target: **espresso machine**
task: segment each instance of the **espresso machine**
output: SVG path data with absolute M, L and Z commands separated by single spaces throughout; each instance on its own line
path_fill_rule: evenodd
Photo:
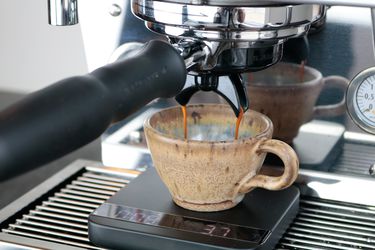
M 5 149 L 10 153 L 3 156 L 1 161 L 1 178 L 5 178 L 49 161 L 87 143 L 102 134 L 111 123 L 120 121 L 140 109 L 153 99 L 163 97 L 174 97 L 180 105 L 188 104 L 193 95 L 201 91 L 211 91 L 221 96 L 232 107 L 234 114 L 238 115 L 241 109 L 247 111 L 249 104 L 241 74 L 264 69 L 282 60 L 284 43 L 290 39 L 307 35 L 311 26 L 323 22 L 329 5 L 340 5 L 375 8 L 375 2 L 363 0 L 352 1 L 340 0 L 311 1 L 275 0 L 194 1 L 188 0 L 131 0 L 133 14 L 144 21 L 147 28 L 158 35 L 159 39 L 146 44 L 129 44 L 113 59 L 114 63 L 98 69 L 87 75 L 63 80 L 30 96 L 2 112 L 0 119 L 4 122 L 0 127 L 0 133 L 5 135 L 2 140 Z M 325 176 L 309 171 L 301 171 L 299 183 L 311 184 L 299 188 L 294 187 L 276 194 L 256 190 L 234 213 L 199 215 L 174 207 L 160 181 L 155 181 L 155 173 L 152 168 L 141 174 L 138 170 L 120 170 L 117 175 L 114 168 L 102 168 L 96 163 L 79 161 L 68 168 L 71 175 L 63 179 L 79 185 L 74 178 L 83 173 L 78 182 L 95 175 L 106 185 L 126 188 L 102 190 L 103 203 L 97 210 L 91 209 L 89 220 L 89 239 L 100 247 L 138 249 L 173 249 L 177 247 L 184 249 L 272 249 L 298 213 L 300 191 L 305 197 L 315 192 L 326 199 L 333 199 L 331 194 L 323 195 L 319 188 L 319 179 L 333 192 L 342 189 L 342 184 L 354 184 L 351 178 Z M 49 0 L 50 23 L 56 25 L 71 25 L 78 22 L 77 1 L 73 0 Z M 11 230 L 19 228 L 23 230 L 22 223 L 36 215 L 54 211 L 39 207 L 3 231 L 5 241 L 10 242 Z M 359 207 L 359 201 L 355 199 L 356 205 L 346 205 L 357 212 L 361 221 L 365 214 L 371 214 L 373 203 L 368 201 L 367 206 Z M 59 192 L 43 205 L 48 207 L 50 203 L 69 198 L 69 193 Z M 308 206 L 318 206 L 316 200 L 302 199 L 302 205 L 305 213 L 309 211 Z M 31 236 L 32 239 L 47 240 L 64 244 L 64 234 L 59 234 L 59 239 L 54 241 L 51 237 L 42 237 Z M 336 205 L 329 202 L 328 209 L 321 217 L 342 208 L 344 204 Z M 259 207 L 250 207 L 253 199 L 262 200 Z M 371 247 L 371 238 L 366 238 L 368 242 L 359 244 L 362 248 Z M 366 70 L 366 77 L 352 82 L 360 84 L 369 77 Z M 271 216 L 261 213 L 266 210 L 277 211 Z M 370 180 L 360 180 L 363 185 L 370 187 Z M 97 248 L 86 243 L 75 247 Z M 206 228 L 216 226 L 213 232 L 207 233 Z M 65 189 L 57 184 L 50 190 Z M 50 148 L 49 152 L 40 152 L 40 148 Z M 96 201 L 86 198 L 86 204 Z M 11 223 L 13 217 L 9 216 L 6 221 Z M 355 213 L 344 218 L 355 218 Z M 72 222 L 67 228 L 76 228 Z M 75 201 L 70 208 L 80 204 Z M 228 229 L 235 234 L 225 234 Z M 83 164 L 88 172 L 82 172 Z M 51 121 L 39 124 L 40 120 Z M 28 205 L 35 206 L 35 200 Z M 51 224 L 57 222 L 49 219 Z M 34 225 L 44 227 L 40 223 Z
M 97 69 L 86 76 L 80 76 L 63 80 L 31 95 L 4 111 L 1 116 L 1 124 L 2 144 L 7 154 L 2 154 L 0 165 L 7 167 L 1 172 L 5 176 L 21 172 L 21 168 L 39 165 L 61 156 L 91 141 L 101 135 L 110 124 L 121 120 L 157 97 L 175 97 L 179 105 L 186 105 L 194 94 L 199 91 L 214 91 L 228 102 L 237 116 L 241 110 L 246 111 L 249 105 L 240 73 L 262 70 L 281 60 L 283 43 L 289 38 L 305 35 L 311 24 L 322 18 L 325 9 L 320 5 L 307 4 L 297 5 L 259 6 L 259 2 L 229 3 L 187 4 L 183 2 L 133 1 L 131 4 L 135 15 L 145 20 L 149 29 L 166 37 L 171 45 L 158 40 L 154 40 L 144 45 L 130 46 L 119 55 L 116 62 Z M 77 1 L 49 1 L 50 23 L 56 25 L 73 24 L 77 22 Z M 46 154 L 37 148 L 50 148 Z M 37 122 L 46 118 L 49 124 Z M 61 139 L 67 142 L 60 144 Z

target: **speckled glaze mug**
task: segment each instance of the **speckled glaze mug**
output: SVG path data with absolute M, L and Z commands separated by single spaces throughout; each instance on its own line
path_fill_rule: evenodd
M 239 134 L 239 139 L 234 140 L 234 134 L 236 118 L 231 108 L 226 105 L 215 105 L 206 104 L 187 106 L 188 139 L 184 139 L 182 111 L 180 107 L 174 107 L 157 112 L 145 121 L 144 128 L 148 146 L 151 152 L 153 163 L 161 179 L 168 188 L 175 203 L 180 206 L 190 210 L 207 212 L 225 210 L 233 207 L 241 201 L 246 193 L 257 187 L 273 190 L 278 190 L 286 188 L 294 182 L 298 174 L 299 163 L 296 154 L 288 144 L 277 140 L 271 139 L 273 130 L 272 122 L 266 116 L 250 109 L 246 112 L 240 125 Z M 282 159 L 285 169 L 283 175 L 275 177 L 258 174 L 261 168 L 267 152 L 275 154 Z
M 279 63 L 265 70 L 248 74 L 246 76 L 246 86 L 251 108 L 266 115 L 272 120 L 274 127 L 274 138 L 284 141 L 291 144 L 293 140 L 297 135 L 301 126 L 305 123 L 310 121 L 314 118 L 332 117 L 345 114 L 346 110 L 345 97 L 345 93 L 349 82 L 346 78 L 339 76 L 333 76 L 323 77 L 319 71 L 310 67 L 305 67 L 303 80 L 301 77 L 301 68 L 299 64 L 283 63 Z M 330 105 L 315 106 L 321 93 L 324 88 L 332 88 L 339 89 L 342 93 L 343 98 L 337 103 Z

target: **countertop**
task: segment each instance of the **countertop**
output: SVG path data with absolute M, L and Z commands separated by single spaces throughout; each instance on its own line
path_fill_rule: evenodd
M 99 161 L 101 160 L 101 153 L 100 138 L 91 143 L 61 158 L 50 163 L 8 180 L 0 183 L 0 209 L 7 205 L 46 179 L 77 159 L 85 159 Z M 0 91 L 0 110 L 22 98 L 24 95 L 16 93 L 12 93 Z

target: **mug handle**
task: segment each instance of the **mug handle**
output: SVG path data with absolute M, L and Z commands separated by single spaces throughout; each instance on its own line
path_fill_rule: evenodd
M 275 177 L 266 175 L 258 174 L 252 177 L 252 173 L 246 176 L 240 181 L 238 193 L 245 193 L 249 192 L 252 188 L 258 187 L 270 190 L 279 190 L 284 189 L 292 185 L 298 176 L 299 162 L 298 158 L 295 152 L 288 144 L 278 140 L 272 139 L 266 139 L 260 142 L 257 152 L 258 154 L 263 153 L 272 153 L 276 155 L 283 161 L 284 165 L 284 173 L 280 176 Z
M 323 88 L 330 87 L 334 87 L 339 89 L 343 91 L 344 94 L 342 99 L 339 103 L 335 104 L 326 105 L 322 105 L 314 107 L 313 116 L 314 118 L 325 117 L 329 117 L 341 115 L 345 113 L 346 112 L 345 93 L 349 83 L 349 80 L 343 77 L 333 75 L 335 76 L 329 76 L 324 78 L 323 81 Z

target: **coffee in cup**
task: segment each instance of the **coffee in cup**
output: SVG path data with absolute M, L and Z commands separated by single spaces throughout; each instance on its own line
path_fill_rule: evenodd
M 241 201 L 246 193 L 257 187 L 272 190 L 278 190 L 286 188 L 294 182 L 298 174 L 298 159 L 294 151 L 288 144 L 271 138 L 273 129 L 272 122 L 264 115 L 255 111 L 249 110 L 244 114 L 239 130 L 239 137 L 236 141 L 234 137 L 236 122 L 236 118 L 230 106 L 217 104 L 213 105 L 205 104 L 187 106 L 187 122 L 188 134 L 186 139 L 184 138 L 183 117 L 180 107 L 174 107 L 157 112 L 145 121 L 144 128 L 148 146 L 151 152 L 153 163 L 161 179 L 167 187 L 175 203 L 184 208 L 196 211 L 218 211 L 232 208 Z M 267 152 L 275 154 L 282 159 L 285 169 L 283 175 L 275 177 L 259 174 Z

